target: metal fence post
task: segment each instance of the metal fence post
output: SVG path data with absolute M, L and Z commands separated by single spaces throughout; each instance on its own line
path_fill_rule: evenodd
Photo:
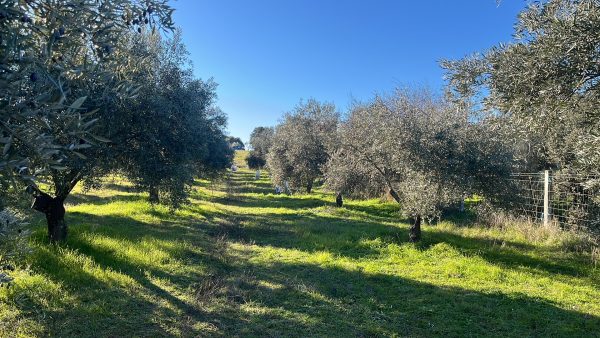
M 547 226 L 549 221 L 550 206 L 549 205 L 549 170 L 545 170 L 544 175 L 544 207 L 543 222 L 544 226 Z

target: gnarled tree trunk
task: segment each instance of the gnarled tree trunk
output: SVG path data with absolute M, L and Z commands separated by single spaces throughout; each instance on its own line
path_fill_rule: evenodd
M 420 241 L 421 237 L 421 225 L 422 217 L 418 214 L 413 220 L 413 225 L 412 223 L 409 229 L 409 238 L 410 242 L 416 242 Z
M 402 202 L 401 201 L 400 197 L 396 191 L 390 186 L 388 188 L 388 192 L 391 197 L 398 203 Z
M 68 227 L 65 218 L 66 211 L 64 207 L 64 202 L 72 190 L 82 177 L 83 171 L 76 169 L 66 173 L 55 173 L 53 178 L 55 189 L 55 198 L 42 191 L 34 185 L 28 185 L 27 192 L 32 193 L 34 197 L 34 201 L 31 208 L 37 211 L 44 213 L 46 217 L 48 229 L 48 236 L 51 242 L 54 243 L 66 240 L 68 231 Z
M 57 198 L 54 198 L 48 211 L 45 213 L 47 221 L 49 238 L 51 242 L 60 242 L 66 240 L 68 231 L 67 224 L 65 220 L 65 209 L 63 203 L 63 201 Z
M 58 242 L 66 240 L 67 236 L 67 226 L 65 219 L 64 197 L 58 196 L 54 198 L 47 194 L 40 191 L 38 191 L 33 203 L 32 208 L 37 211 L 44 213 L 46 217 L 48 229 L 48 236 L 51 242 Z

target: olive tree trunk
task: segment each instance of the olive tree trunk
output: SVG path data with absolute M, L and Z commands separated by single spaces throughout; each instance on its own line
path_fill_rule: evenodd
M 398 194 L 390 185 L 388 188 L 388 192 L 391 197 L 392 195 L 392 197 L 396 202 L 400 204 L 401 202 L 400 196 Z
M 44 192 L 38 191 L 33 201 L 32 209 L 44 213 L 47 221 L 48 233 L 49 240 L 53 243 L 64 241 L 67 237 L 67 224 L 65 221 L 65 216 L 64 199 L 67 198 L 62 196 L 52 197 Z
M 410 227 L 409 230 L 409 240 L 414 243 L 420 241 L 421 239 L 421 226 L 422 218 L 419 214 L 413 218 L 413 222 Z
M 342 207 L 343 205 L 343 197 L 341 192 L 339 193 L 337 193 L 336 198 L 336 206 L 338 207 Z
M 67 236 L 68 230 L 67 224 L 65 220 L 65 209 L 62 200 L 54 198 L 48 211 L 45 213 L 47 221 L 48 229 L 48 235 L 51 242 L 60 242 L 66 240 Z
M 34 201 L 31 208 L 45 214 L 47 222 L 49 240 L 53 243 L 60 242 L 66 240 L 68 231 L 68 226 L 65 220 L 65 215 L 66 211 L 64 206 L 64 202 L 72 190 L 82 177 L 83 171 L 75 169 L 68 172 L 55 172 L 53 176 L 55 191 L 55 198 L 42 191 L 34 184 L 28 186 L 26 191 L 34 195 Z
M 154 186 L 151 186 L 149 189 L 149 202 L 152 204 L 157 204 L 160 202 L 159 191 L 158 193 L 158 188 Z
M 306 189 L 307 193 L 309 193 L 309 195 L 312 191 L 313 184 L 311 181 L 309 184 L 308 182 Z

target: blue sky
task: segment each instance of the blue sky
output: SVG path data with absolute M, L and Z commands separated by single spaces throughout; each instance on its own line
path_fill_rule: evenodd
M 400 85 L 424 85 L 441 91 L 444 84 L 438 61 L 443 58 L 460 58 L 473 52 L 484 50 L 498 43 L 510 41 L 517 14 L 527 3 L 522 0 L 504 0 L 498 6 L 495 0 L 422 0 L 418 1 L 382 0 L 343 1 L 339 0 L 211 0 L 173 0 L 175 22 L 183 31 L 184 40 L 191 54 L 196 76 L 205 79 L 213 77 L 218 84 L 219 105 L 229 116 L 229 133 L 246 141 L 254 127 L 275 125 L 284 112 L 291 110 L 302 99 L 312 98 L 335 103 L 340 111 L 345 111 L 352 99 L 368 99 L 376 93 L 387 92 Z

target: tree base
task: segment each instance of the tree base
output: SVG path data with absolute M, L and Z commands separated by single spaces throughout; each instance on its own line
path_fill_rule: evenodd
M 336 196 L 336 206 L 338 207 L 342 207 L 343 205 L 343 198 L 341 193 L 338 193 Z
M 64 241 L 67 237 L 67 225 L 64 218 L 65 214 L 65 209 L 63 204 L 64 198 L 56 197 L 54 198 L 45 193 L 39 191 L 33 202 L 32 209 L 44 213 L 46 217 L 48 229 L 48 234 L 49 240 L 53 243 Z
M 413 243 L 417 242 L 421 240 L 421 216 L 416 216 L 413 223 L 409 229 L 409 241 Z

